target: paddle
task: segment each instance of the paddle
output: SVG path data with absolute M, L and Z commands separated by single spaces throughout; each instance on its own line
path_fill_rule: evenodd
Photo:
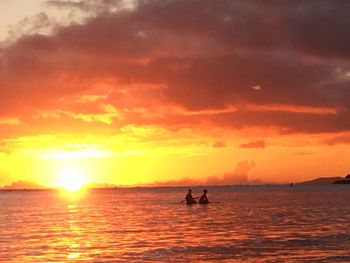
M 208 203 L 216 204 L 220 204 L 220 202 L 218 201 L 215 201 L 207 203 L 210 204 Z M 179 203 L 181 204 L 186 200 L 183 200 Z
M 199 195 L 198 197 L 194 197 L 193 199 L 197 199 L 200 198 Z M 183 200 L 179 203 L 182 203 L 187 200 Z

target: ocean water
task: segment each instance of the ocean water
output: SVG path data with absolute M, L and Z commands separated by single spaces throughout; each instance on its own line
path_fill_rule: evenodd
M 350 262 L 350 186 L 305 187 L 297 186 L 292 188 L 281 186 L 235 187 L 209 187 L 208 198 L 215 203 L 207 205 L 195 205 L 189 206 L 180 203 L 187 192 L 187 188 L 145 188 L 98 190 L 87 191 L 78 197 L 57 191 L 0 191 L 0 262 L 167 262 L 322 262 Z M 194 196 L 200 195 L 201 188 L 193 188 Z

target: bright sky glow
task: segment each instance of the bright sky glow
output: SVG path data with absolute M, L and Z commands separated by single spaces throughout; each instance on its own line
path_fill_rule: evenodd
M 232 0 L 210 1 L 184 1 L 88 0 L 84 1 L 14 0 L 2 0 L 0 7 L 0 187 L 18 182 L 22 188 L 26 181 L 46 187 L 62 187 L 68 190 L 76 190 L 87 184 L 98 185 L 165 185 L 285 183 L 307 180 L 317 177 L 343 176 L 349 173 L 350 139 L 350 59 L 350 46 L 348 10 L 350 5 L 347 1 L 330 1 L 326 4 L 320 1 L 276 1 L 273 8 L 265 1 L 244 1 Z
M 55 184 L 56 187 L 62 188 L 68 191 L 73 192 L 80 190 L 82 187 L 88 183 L 82 172 L 78 169 L 74 168 L 66 168 L 64 169 L 58 173 L 58 178 L 56 183 Z

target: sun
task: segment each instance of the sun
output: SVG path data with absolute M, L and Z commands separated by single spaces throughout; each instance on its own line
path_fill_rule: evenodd
M 68 168 L 70 169 L 65 169 L 59 172 L 57 181 L 56 186 L 64 189 L 70 192 L 75 192 L 79 190 L 85 185 L 87 184 L 86 178 L 84 176 L 81 171 L 77 170 L 78 169 Z

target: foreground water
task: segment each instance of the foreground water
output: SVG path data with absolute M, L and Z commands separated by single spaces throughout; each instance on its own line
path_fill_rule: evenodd
M 196 262 L 200 261 L 219 262 L 302 262 L 306 261 L 323 262 L 350 262 L 350 186 L 308 187 L 221 187 L 209 188 L 208 196 L 211 200 L 220 202 L 207 205 L 198 205 L 188 206 L 180 203 L 186 193 L 186 188 L 150 188 L 103 190 L 92 190 L 80 196 L 72 196 L 56 191 L 0 191 L 0 262 L 155 262 Z M 193 189 L 196 195 L 201 189 Z

